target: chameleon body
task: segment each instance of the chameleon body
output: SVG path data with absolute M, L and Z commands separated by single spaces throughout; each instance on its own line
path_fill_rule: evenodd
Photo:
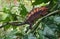
M 46 15 L 49 9 L 49 7 L 48 6 L 42 6 L 42 7 L 39 7 L 32 10 L 27 15 L 26 21 L 22 23 L 19 24 L 16 24 L 16 26 L 20 26 L 20 25 L 29 24 L 31 29 L 32 24 L 32 22 L 34 22 L 35 19 L 38 19 L 39 17 L 44 16 Z M 15 25 L 15 24 L 14 25 Z

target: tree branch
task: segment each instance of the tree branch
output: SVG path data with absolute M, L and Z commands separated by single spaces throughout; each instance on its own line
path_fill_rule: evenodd
M 56 11 L 50 13 L 43 17 L 39 19 L 38 20 L 33 26 L 35 26 L 38 22 L 47 17 L 60 11 L 60 10 L 56 10 Z
M 45 16 L 44 15 L 41 19 L 40 17 L 33 26 L 33 27 L 34 28 L 27 33 L 31 33 L 35 31 L 36 29 L 37 27 L 38 29 L 38 25 L 36 28 L 36 25 L 43 19 L 49 16 L 58 12 L 60 12 L 60 10 L 55 10 L 57 11 L 54 11 L 50 13 Z

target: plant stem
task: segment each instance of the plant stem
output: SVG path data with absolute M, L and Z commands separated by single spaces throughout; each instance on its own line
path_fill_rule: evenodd
M 32 31 L 31 29 L 29 33 L 32 33 L 30 32 L 34 33 L 35 30 L 36 32 L 36 30 L 38 27 L 37 25 L 37 28 L 35 26 L 39 23 L 40 23 L 41 20 L 49 16 L 58 12 L 60 12 L 60 10 L 55 10 L 57 11 L 54 11 L 50 13 L 45 16 L 44 15 L 41 19 L 40 17 L 33 26 L 33 27 Z M 36 28 L 36 29 L 35 29 L 35 28 Z

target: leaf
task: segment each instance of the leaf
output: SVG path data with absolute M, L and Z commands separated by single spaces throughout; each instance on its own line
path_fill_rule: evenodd
M 10 15 L 8 14 L 3 14 L 2 16 L 2 20 L 4 20 Z
M 60 24 L 60 16 L 56 16 L 55 15 L 54 20 L 56 24 Z
M 58 5 L 58 9 L 60 9 L 60 0 L 58 0 L 58 4 L 56 5 Z
M 28 39 L 28 35 L 26 35 L 21 39 Z
M 28 12 L 23 4 L 21 4 L 21 7 L 22 9 L 20 13 L 22 17 L 25 17 Z
M 22 0 L 17 0 L 19 2 Z
M 3 10 L 4 13 L 11 14 L 11 12 L 10 8 L 4 7 Z
M 13 14 L 12 13 L 9 17 L 11 21 L 16 21 L 17 20 L 17 16 Z
M 24 34 L 17 32 L 19 33 L 16 33 L 17 36 L 24 37 Z
M 36 39 L 36 37 L 32 34 L 28 34 L 30 35 L 26 35 L 22 38 L 25 39 Z
M 54 34 L 56 33 L 49 27 L 47 26 L 49 25 L 45 25 L 44 32 L 44 36 L 50 39 L 56 39 L 58 37 Z
M 14 34 L 18 33 L 17 32 L 17 30 L 16 29 L 12 31 L 6 34 L 8 35 L 4 36 L 4 39 L 12 39 L 16 38 Z
M 44 29 L 44 35 L 49 35 L 47 36 L 51 35 L 54 35 L 54 33 L 47 25 Z
M 33 34 L 29 34 L 31 35 L 28 35 L 28 39 L 36 39 L 36 38 Z
M 38 30 L 39 35 L 40 39 L 44 39 L 44 35 L 42 30 Z
M 52 30 L 53 31 L 55 32 L 57 29 L 57 25 L 55 24 L 52 24 L 48 25 Z
M 10 25 L 5 25 L 4 28 L 5 31 L 9 29 L 10 27 Z
M 42 3 L 46 3 L 50 1 L 48 0 L 35 0 L 35 2 L 31 4 L 33 5 L 37 5 Z

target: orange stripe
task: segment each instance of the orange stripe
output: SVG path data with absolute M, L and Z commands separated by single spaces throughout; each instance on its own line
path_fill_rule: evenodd
M 38 12 L 39 10 L 37 7 L 36 11 Z
M 35 14 L 33 13 L 35 12 L 31 12 L 31 15 Z
M 36 11 L 37 10 L 34 10 L 34 14 Z

